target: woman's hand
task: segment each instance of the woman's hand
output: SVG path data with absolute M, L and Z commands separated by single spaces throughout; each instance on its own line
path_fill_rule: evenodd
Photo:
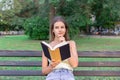
M 62 36 L 59 36 L 59 40 L 60 42 L 64 42 L 65 40 L 66 39 Z
M 52 60 L 49 66 L 52 68 L 53 68 L 61 62 L 53 60 Z

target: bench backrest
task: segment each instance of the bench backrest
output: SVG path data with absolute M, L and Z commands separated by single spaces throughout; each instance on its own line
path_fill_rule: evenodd
M 78 51 L 79 58 L 112 58 L 110 59 L 115 58 L 120 58 L 120 51 Z M 39 57 L 37 58 L 41 57 L 41 51 L 28 51 L 26 50 L 22 51 L 18 50 L 14 51 L 10 50 L 0 50 L 0 57 L 26 57 L 24 58 L 33 57 Z M 120 76 L 120 70 L 112 71 L 114 70 L 95 70 L 97 71 L 89 70 L 79 70 L 79 69 L 74 71 L 75 76 Z M 41 72 L 41 70 L 0 70 L 0 76 L 43 76 Z M 120 67 L 120 61 L 79 61 L 79 67 Z M 19 67 L 41 67 L 41 61 L 36 61 L 38 60 L 32 61 L 17 61 L 13 60 L 15 61 L 0 61 L 0 66 L 4 66 Z

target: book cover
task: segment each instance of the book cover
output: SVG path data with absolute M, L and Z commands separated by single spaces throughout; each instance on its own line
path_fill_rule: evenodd
M 51 60 L 62 61 L 70 57 L 70 47 L 68 42 L 62 42 L 58 44 L 52 48 L 49 44 L 44 41 L 42 41 L 41 44 L 44 54 L 47 58 Z

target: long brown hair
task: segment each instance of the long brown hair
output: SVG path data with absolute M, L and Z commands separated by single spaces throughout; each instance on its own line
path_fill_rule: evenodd
M 55 36 L 55 34 L 53 32 L 54 24 L 59 21 L 63 22 L 65 26 L 66 30 L 65 35 L 64 36 L 66 41 L 70 40 L 69 39 L 68 32 L 68 26 L 66 22 L 63 18 L 64 17 L 58 16 L 56 16 L 56 18 L 55 16 L 51 22 L 50 27 L 50 42 L 54 40 Z

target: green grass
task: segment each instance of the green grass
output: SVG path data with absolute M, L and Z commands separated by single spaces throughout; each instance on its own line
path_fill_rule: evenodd
M 24 35 L 20 35 L 18 36 L 1 36 L 0 39 L 0 50 L 40 50 L 41 49 L 40 45 L 40 41 L 38 40 L 32 40 L 28 38 L 29 37 Z
M 77 47 L 77 50 L 82 51 L 113 51 L 120 50 L 120 40 L 118 39 L 112 38 L 114 39 L 108 38 L 98 38 L 84 37 L 80 37 L 75 39 L 74 39 L 76 43 Z M 32 40 L 28 38 L 29 37 L 24 35 L 21 35 L 17 36 L 0 36 L 0 50 L 41 50 L 40 41 L 41 40 Z M 45 77 L 32 76 L 26 77 L 28 76 L 22 77 L 23 76 L 11 77 L 6 77 L 2 76 L 1 75 L 0 80 L 45 80 Z M 120 77 L 87 77 L 89 76 L 84 77 L 80 76 L 81 77 L 76 77 L 76 80 L 120 80 Z M 0 61 L 4 61 L 8 60 L 6 61 L 13 60 L 22 61 L 26 61 L 26 60 L 28 61 L 33 60 L 31 61 L 37 60 L 41 61 L 41 58 L 37 59 L 39 58 L 27 58 L 27 59 L 23 57 L 17 58 L 16 57 L 14 58 L 6 57 L 8 58 L 2 57 L 0 57 Z M 105 60 L 110 61 L 120 61 L 120 60 L 118 57 L 117 59 L 115 58 L 110 59 L 112 58 L 105 59 L 107 58 L 81 58 L 78 60 L 83 61 L 107 61 Z M 108 70 L 120 70 L 120 68 L 119 67 L 115 68 L 117 67 L 110 68 L 106 67 L 107 68 L 99 67 L 101 68 L 96 67 L 86 68 L 85 68 L 80 67 L 76 68 L 77 71 L 77 69 L 81 70 L 103 70 L 101 69 Z M 28 69 L 33 70 L 38 70 L 42 68 L 39 67 L 35 68 L 19 67 L 18 67 L 14 70 L 23 70 L 25 69 L 30 70 Z M 14 68 L 10 67 L 0 67 L 0 70 L 4 70 L 8 69 L 6 70 L 14 69 Z
M 113 51 L 120 50 L 120 38 L 118 39 L 117 37 L 116 39 L 114 38 L 110 39 L 112 38 L 96 38 L 86 37 L 82 37 L 84 38 L 79 38 L 75 40 L 77 45 L 77 49 L 80 51 Z
M 75 39 L 74 39 L 76 43 L 77 47 L 77 50 L 82 51 L 108 51 L 106 50 L 111 51 L 113 51 L 120 50 L 120 38 L 115 38 L 117 39 L 113 38 L 114 39 L 108 38 L 98 38 L 84 37 L 80 37 Z M 28 38 L 29 37 L 24 35 L 21 35 L 17 36 L 0 36 L 0 50 L 41 50 L 40 41 L 41 40 L 32 40 Z

